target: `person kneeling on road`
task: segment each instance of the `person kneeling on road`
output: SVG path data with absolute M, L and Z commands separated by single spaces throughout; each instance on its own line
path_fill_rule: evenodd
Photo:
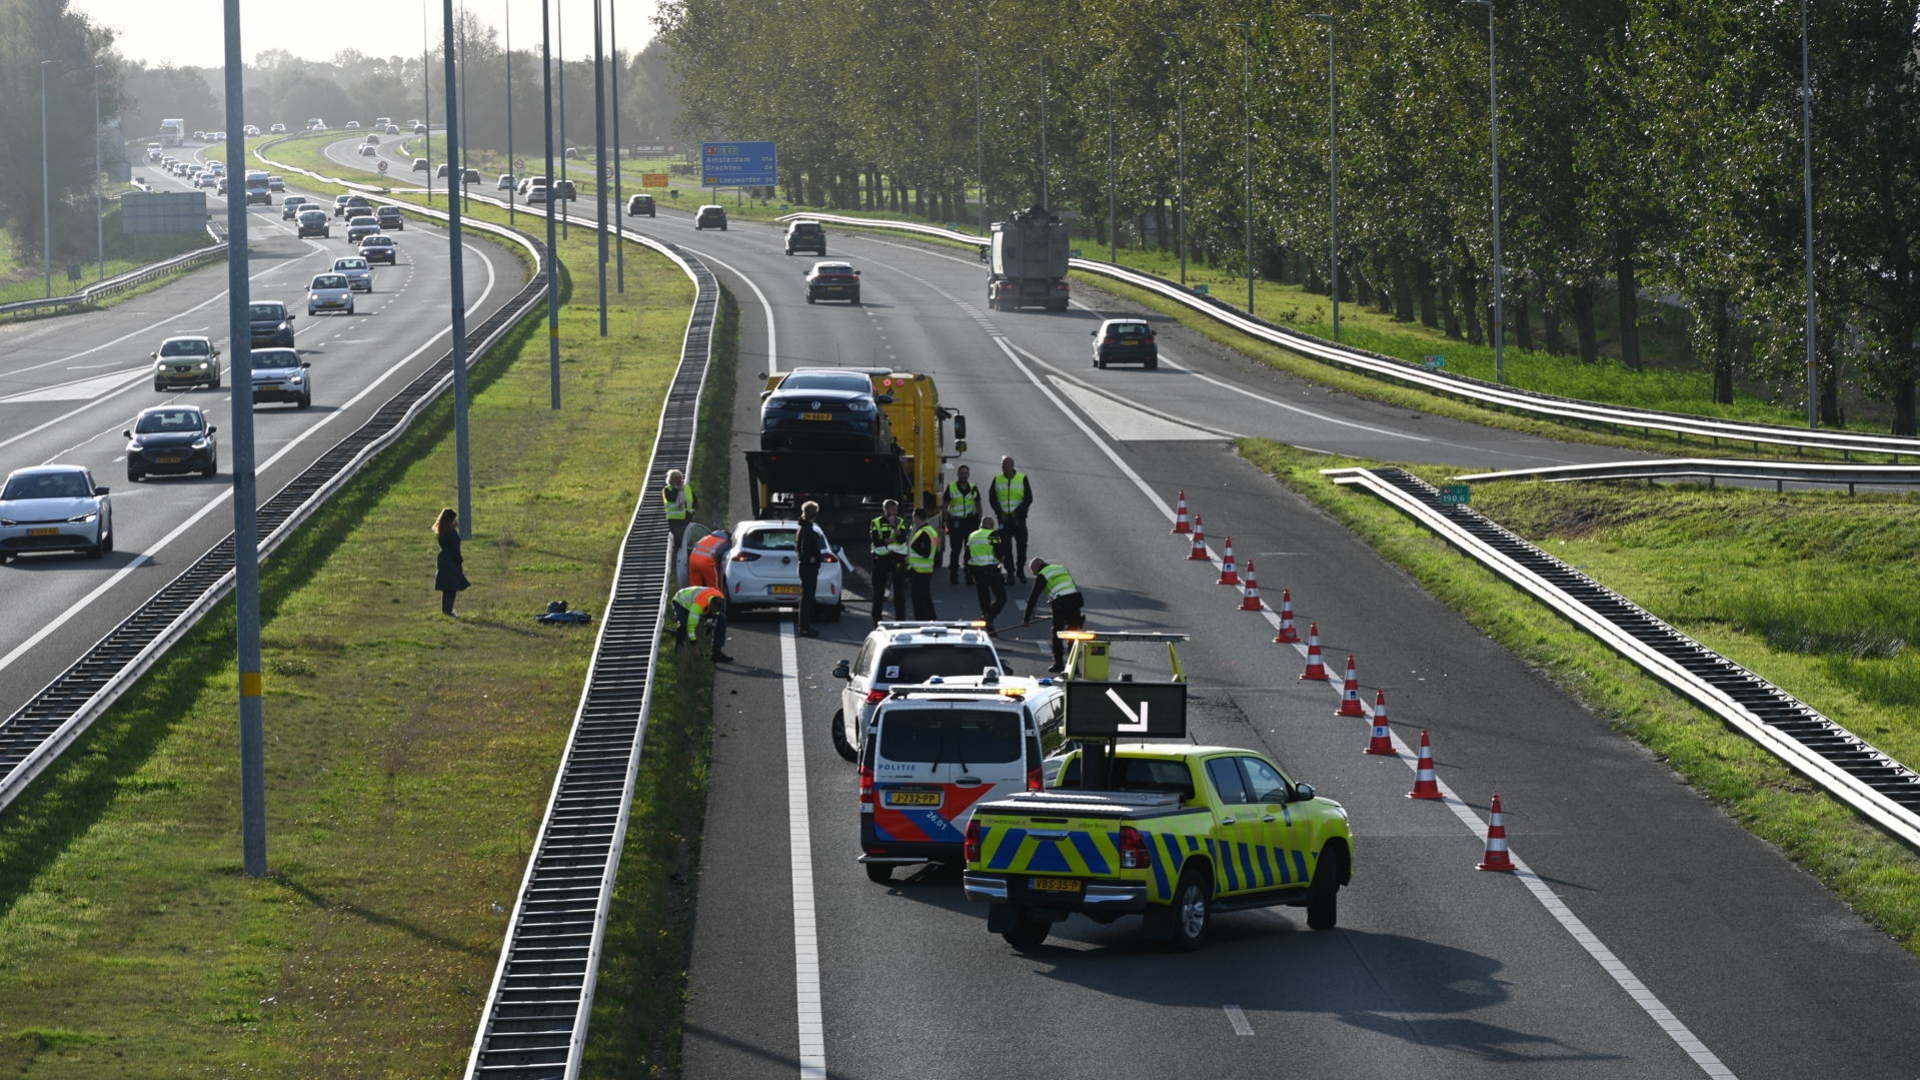
M 672 601 L 676 632 L 674 637 L 676 653 L 689 643 L 698 645 L 700 626 L 703 619 L 710 621 L 712 628 L 711 656 L 715 662 L 731 662 L 732 658 L 723 651 L 727 628 L 727 595 L 716 588 L 704 586 L 690 586 L 673 593 Z
M 990 514 L 982 517 L 978 527 L 966 537 L 967 568 L 975 588 L 982 618 L 990 634 L 993 629 L 993 623 L 1008 601 L 1000 564 L 1002 534 L 995 529 L 996 522 Z
M 1033 577 L 1033 588 L 1027 604 L 1024 619 L 1031 623 L 1038 602 L 1043 594 L 1048 598 L 1051 613 L 1053 665 L 1048 669 L 1052 674 L 1065 671 L 1064 644 L 1059 635 L 1063 630 L 1081 630 L 1084 626 L 1083 598 L 1066 567 L 1059 564 L 1051 564 L 1036 556 L 1027 566 Z

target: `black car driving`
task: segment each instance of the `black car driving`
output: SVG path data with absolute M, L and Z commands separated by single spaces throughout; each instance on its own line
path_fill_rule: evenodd
M 785 238 L 785 252 L 789 257 L 799 251 L 808 251 L 822 257 L 826 255 L 826 236 L 824 228 L 820 222 L 808 220 L 800 220 L 789 223 Z
M 214 477 L 218 471 L 218 447 L 214 436 L 217 429 L 209 425 L 203 411 L 196 406 L 172 404 L 145 409 L 139 413 L 132 428 L 122 432 L 129 440 L 126 450 L 127 475 L 130 482 L 138 482 L 151 474 L 198 472 L 205 477 Z
M 854 305 L 860 305 L 860 273 L 848 262 L 817 262 L 803 274 L 806 284 L 806 299 L 809 304 L 822 300 L 845 300 Z
M 1147 322 L 1137 319 L 1108 319 L 1092 332 L 1092 367 L 1104 368 L 1113 363 L 1139 363 L 1148 369 L 1157 369 L 1157 343 L 1155 334 Z
M 778 385 L 763 394 L 761 445 L 762 451 L 817 450 L 859 452 L 886 452 L 892 448 L 893 437 L 887 415 L 879 406 L 892 402 L 888 395 L 875 396 L 870 377 L 863 372 L 828 369 L 800 369 L 788 374 Z
M 251 343 L 256 346 L 294 347 L 293 316 L 282 301 L 252 302 L 249 309 L 251 333 Z

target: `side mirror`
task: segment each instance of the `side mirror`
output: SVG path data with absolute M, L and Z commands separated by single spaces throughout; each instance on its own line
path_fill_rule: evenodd
M 1294 785 L 1293 797 L 1295 801 L 1312 801 L 1316 796 L 1316 792 L 1312 785 L 1303 782 Z
M 887 405 L 893 404 L 895 400 L 892 394 L 880 394 L 875 396 L 876 404 Z
M 311 368 L 311 362 L 302 361 L 300 365 L 301 368 L 306 369 Z
M 965 415 L 955 414 L 953 418 L 954 433 L 956 440 L 965 440 L 967 435 L 967 427 Z
M 211 425 L 207 428 L 207 434 L 211 435 L 217 433 L 218 429 L 217 426 Z
M 1098 330 L 1094 330 L 1089 332 L 1089 336 L 1098 337 Z
M 844 680 L 850 680 L 851 675 L 850 668 L 850 661 L 843 659 L 832 669 L 832 676 Z
M 92 490 L 96 496 L 104 496 L 109 494 L 111 488 L 104 486 L 97 486 Z
M 131 430 L 123 430 L 123 437 L 130 439 L 133 437 Z

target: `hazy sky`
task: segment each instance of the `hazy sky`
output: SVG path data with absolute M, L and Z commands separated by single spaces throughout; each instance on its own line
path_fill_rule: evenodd
M 441 0 L 254 0 L 241 0 L 242 55 L 249 64 L 258 53 L 277 48 L 304 58 L 327 59 L 349 47 L 374 56 L 417 55 L 422 49 L 422 14 L 428 16 L 435 41 L 440 36 Z M 116 45 L 125 56 L 155 64 L 221 66 L 224 55 L 223 0 L 69 0 L 70 8 L 116 31 Z M 473 0 L 466 6 L 480 20 L 501 29 L 511 5 L 513 45 L 516 51 L 538 46 L 540 2 L 530 0 Z M 550 0 L 550 7 L 563 21 L 566 57 L 591 55 L 593 0 Z M 616 0 L 622 51 L 635 53 L 652 37 L 656 0 Z

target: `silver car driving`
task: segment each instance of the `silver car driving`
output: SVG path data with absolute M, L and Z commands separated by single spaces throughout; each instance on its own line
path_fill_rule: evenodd
M 373 292 L 374 278 L 373 272 L 366 258 L 357 256 L 339 257 L 333 262 L 333 272 L 347 276 L 350 287 L 353 291 L 363 291 L 369 293 Z
M 324 311 L 354 314 L 353 290 L 348 278 L 343 273 L 327 272 L 315 276 L 310 285 L 308 300 L 309 316 L 314 315 Z
M 28 552 L 79 551 L 91 558 L 100 558 L 113 550 L 113 527 L 108 488 L 95 485 L 89 469 L 75 465 L 53 465 L 16 469 L 0 487 L 0 565 Z

